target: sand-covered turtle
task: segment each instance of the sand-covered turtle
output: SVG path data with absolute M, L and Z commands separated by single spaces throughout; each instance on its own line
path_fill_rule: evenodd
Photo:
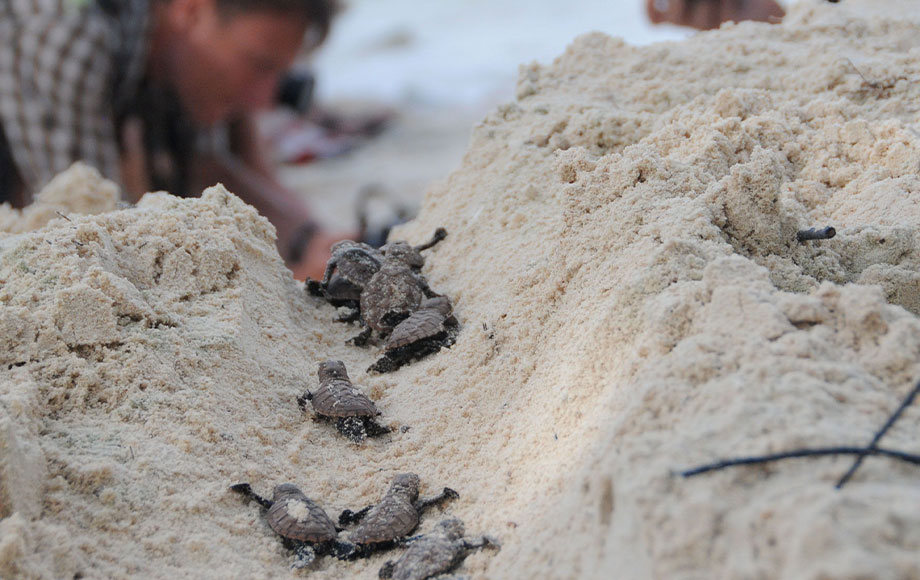
M 407 539 L 409 548 L 397 561 L 387 561 L 379 571 L 379 577 L 383 579 L 402 580 L 424 580 L 450 571 L 459 566 L 471 551 L 485 547 L 500 549 L 499 543 L 493 538 L 486 536 L 475 538 L 464 538 L 465 529 L 461 519 L 451 518 L 440 521 L 432 531 L 426 534 Z
M 459 332 L 459 326 L 456 319 L 452 314 L 452 307 L 448 298 L 444 296 L 436 296 L 422 301 L 418 309 L 394 327 L 385 342 L 383 356 L 368 368 L 368 372 L 384 373 L 393 371 L 413 360 L 419 359 L 439 351 L 442 347 L 449 347 L 454 343 Z
M 338 555 L 351 553 L 355 549 L 336 540 L 337 532 L 335 524 L 322 508 L 305 495 L 298 487 L 290 483 L 281 484 L 274 487 L 272 501 L 260 496 L 253 491 L 249 483 L 231 485 L 230 489 L 255 501 L 267 510 L 266 517 L 269 527 L 281 537 L 286 547 L 293 550 L 296 556 L 293 567 L 301 568 L 310 564 L 316 557 L 332 552 Z
M 351 383 L 344 364 L 341 360 L 327 360 L 319 364 L 318 372 L 319 386 L 314 392 L 308 391 L 298 399 L 298 404 L 305 410 L 307 400 L 310 401 L 317 418 L 334 420 L 338 431 L 356 443 L 363 441 L 367 436 L 375 436 L 389 432 L 389 428 L 379 424 L 373 419 L 381 413 L 371 400 Z
M 358 317 L 364 328 L 362 332 L 349 341 L 355 345 L 362 346 L 375 338 L 384 339 L 396 325 L 418 309 L 424 299 L 438 295 L 430 289 L 427 281 L 420 271 L 424 261 L 418 248 L 427 248 L 435 244 L 446 235 L 445 229 L 439 228 L 429 243 L 414 248 L 403 242 L 388 244 L 381 249 L 384 256 L 384 261 L 380 268 L 364 286 L 359 303 Z
M 375 274 L 365 287 L 361 295 L 360 306 L 360 319 L 364 327 L 363 331 L 350 341 L 357 346 L 363 346 L 375 337 L 382 339 L 388 336 L 394 327 L 418 309 L 425 297 L 434 295 L 423 276 L 399 261 L 386 261 L 379 271 Z
M 343 240 L 334 244 L 321 281 L 307 280 L 306 287 L 312 295 L 324 297 L 333 305 L 351 307 L 354 311 L 353 315 L 342 317 L 343 321 L 357 319 L 362 290 L 382 266 L 386 260 L 400 262 L 418 273 L 426 262 L 421 252 L 430 248 L 446 237 L 446 229 L 438 228 L 431 239 L 424 244 L 413 246 L 404 241 L 391 242 L 377 249 L 367 244 L 350 240 Z
M 419 476 L 414 473 L 400 473 L 394 477 L 389 488 L 380 502 L 356 512 L 344 510 L 339 518 L 339 525 L 346 526 L 355 523 L 359 524 L 348 534 L 349 541 L 355 545 L 354 551 L 349 557 L 355 558 L 365 556 L 378 550 L 394 547 L 400 540 L 405 538 L 417 527 L 422 513 L 430 507 L 460 496 L 454 489 L 445 487 L 439 495 L 426 500 L 419 500 Z
M 319 282 L 308 280 L 307 287 L 311 294 L 322 296 L 335 306 L 348 305 L 357 306 L 363 288 L 371 278 L 380 268 L 384 260 L 383 254 L 378 250 L 366 244 L 349 240 L 342 240 L 331 246 L 331 256 L 327 262 L 323 278 Z

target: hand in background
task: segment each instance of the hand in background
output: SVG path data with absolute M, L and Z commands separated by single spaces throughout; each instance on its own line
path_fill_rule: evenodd
M 327 263 L 331 255 L 330 248 L 334 243 L 343 239 L 354 239 L 353 236 L 339 234 L 335 235 L 320 230 L 312 239 L 298 262 L 287 264 L 292 271 L 294 278 L 301 281 L 310 278 L 321 281 Z
M 784 9 L 774 0 L 647 0 L 646 5 L 647 14 L 651 22 L 656 24 L 665 22 L 704 30 L 718 28 L 722 22 L 749 20 L 771 22 L 779 22 L 784 15 Z

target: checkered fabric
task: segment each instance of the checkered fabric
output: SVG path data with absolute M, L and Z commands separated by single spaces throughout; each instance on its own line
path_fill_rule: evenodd
M 147 52 L 150 0 L 0 0 L 0 123 L 14 162 L 28 191 L 36 192 L 55 175 L 79 159 L 93 166 L 110 179 L 121 180 L 116 123 L 134 96 L 143 72 Z

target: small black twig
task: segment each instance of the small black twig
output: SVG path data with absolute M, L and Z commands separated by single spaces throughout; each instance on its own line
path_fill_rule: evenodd
M 797 233 L 797 240 L 801 243 L 810 240 L 824 240 L 833 238 L 836 234 L 836 229 L 831 226 L 820 229 L 812 228 L 805 230 L 799 230 Z
M 913 402 L 920 392 L 920 381 L 918 381 L 913 388 L 883 426 L 876 434 L 864 453 L 860 454 L 856 459 L 850 469 L 840 478 L 835 487 L 839 490 L 851 478 L 862 463 L 869 451 L 878 448 L 875 446 L 900 417 L 903 413 Z
M 866 448 L 860 447 L 829 447 L 823 448 L 803 449 L 762 456 L 756 456 L 727 459 L 678 472 L 682 477 L 689 477 L 734 466 L 743 465 L 762 464 L 785 459 L 832 455 L 855 455 L 859 456 L 872 455 L 879 455 L 901 460 L 916 465 L 920 465 L 920 455 L 917 455 L 875 447 Z
M 66 215 L 60 211 L 56 210 L 55 209 L 55 213 L 66 220 L 70 222 L 72 222 L 72 220 Z

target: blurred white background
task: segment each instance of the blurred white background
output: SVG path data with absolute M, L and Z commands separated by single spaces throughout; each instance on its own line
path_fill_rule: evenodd
M 315 66 L 319 78 L 318 95 L 322 100 L 368 98 L 394 104 L 433 105 L 470 105 L 511 99 L 519 64 L 534 61 L 549 63 L 578 35 L 595 30 L 624 38 L 628 43 L 640 45 L 662 40 L 680 39 L 693 32 L 675 27 L 651 26 L 645 17 L 643 0 L 347 0 L 346 8 L 340 15 L 326 44 L 317 55 Z

